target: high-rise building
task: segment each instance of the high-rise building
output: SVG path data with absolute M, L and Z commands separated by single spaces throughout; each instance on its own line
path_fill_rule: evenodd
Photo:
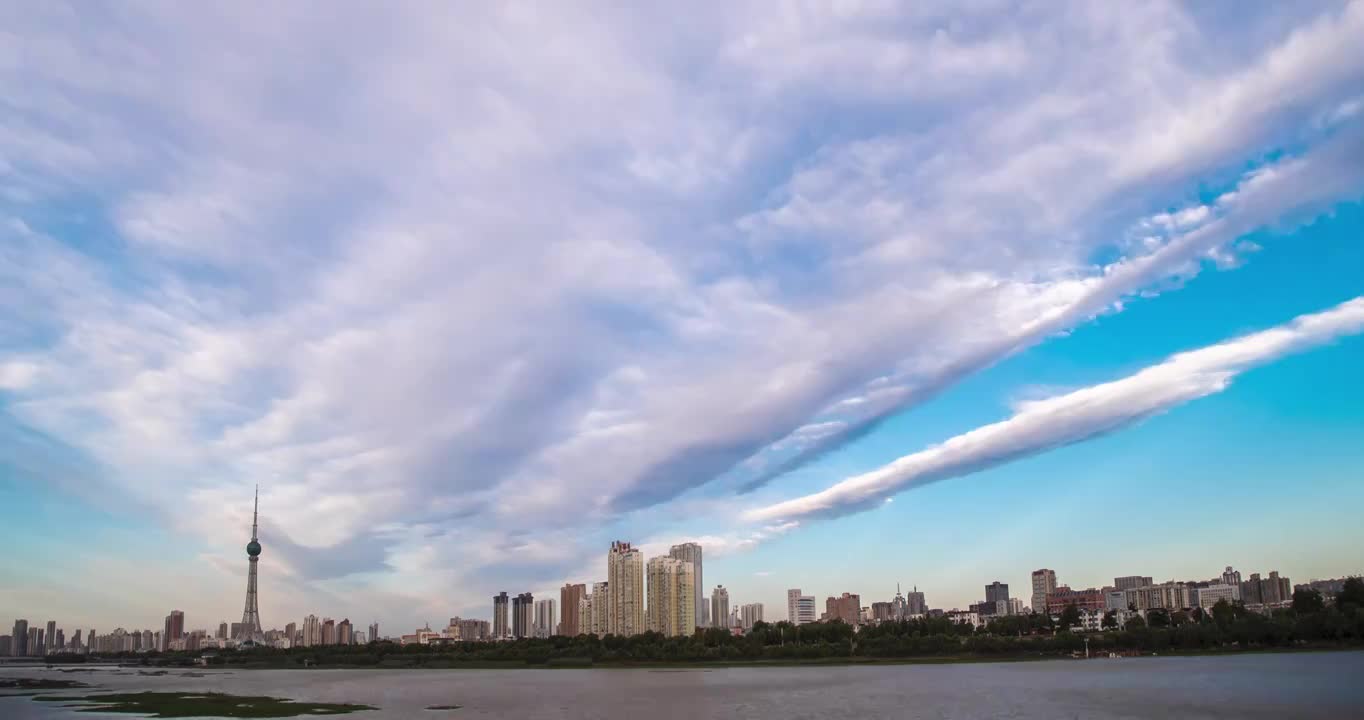
M 81 650 L 82 646 L 82 629 L 77 629 L 72 639 L 71 645 L 71 649 L 77 651 Z
M 55 649 L 56 633 L 56 622 L 50 619 L 46 624 L 46 628 L 44 646 L 44 654 L 50 653 Z
M 7 657 L 12 655 L 13 651 L 13 638 L 9 635 L 0 636 L 0 656 Z
M 369 625 L 367 636 L 368 643 L 378 642 L 380 638 L 379 633 L 379 626 L 377 620 Z
M 1227 585 L 1235 586 L 1239 587 L 1242 582 L 1242 574 L 1238 571 L 1234 570 L 1232 566 L 1226 566 L 1221 578 L 1222 578 L 1222 584 Z
M 1114 586 L 1116 590 L 1130 590 L 1153 585 L 1153 578 L 1149 576 L 1124 576 L 1122 577 L 1116 577 L 1114 581 Z
M 763 621 L 763 605 L 760 603 L 743 604 L 740 608 L 740 619 L 742 627 L 746 630 L 752 629 L 755 624 Z
M 539 638 L 550 638 L 555 632 L 556 601 L 552 599 L 535 600 L 534 607 L 534 617 L 533 636 Z
M 38 627 L 31 629 L 36 631 L 35 642 L 32 646 L 35 650 L 32 655 L 39 657 L 45 656 L 47 652 L 45 629 Z
M 1249 579 L 1241 584 L 1240 598 L 1246 605 L 1273 605 L 1291 602 L 1292 596 L 1292 587 L 1288 578 L 1280 577 L 1279 571 L 1272 571 L 1267 578 L 1261 578 L 1260 573 L 1252 573 Z
M 928 608 L 923 592 L 917 591 L 917 585 L 913 590 L 906 595 L 906 601 L 907 611 L 911 617 L 927 614 Z
M 337 626 L 337 644 L 344 645 L 350 645 L 354 644 L 353 627 L 348 618 L 344 618 Z
M 611 546 L 608 556 L 609 612 L 609 633 L 621 636 L 630 636 L 640 634 L 645 627 L 644 576 L 644 565 L 641 552 L 626 542 L 614 541 Z
M 534 599 L 532 593 L 521 593 L 512 599 L 512 636 L 518 639 L 531 637 L 533 622 L 533 607 Z
M 23 657 L 28 654 L 27 640 L 28 636 L 28 621 L 25 619 L 16 619 L 14 622 L 11 637 L 11 656 Z
M 723 585 L 717 585 L 712 592 L 711 599 L 711 607 L 710 616 L 715 627 L 727 627 L 730 615 L 729 598 L 728 592 Z
M 65 638 L 63 629 L 59 628 L 55 631 L 55 640 L 51 645 L 53 651 L 60 651 L 65 649 Z
M 258 608 L 257 589 L 257 567 L 262 548 L 258 538 L 258 486 L 253 503 L 253 520 L 250 540 L 246 547 L 249 560 L 248 580 L 244 610 L 241 622 L 242 629 L 236 639 L 241 642 L 259 643 L 264 639 Z
M 669 556 L 676 559 L 689 562 L 693 565 L 694 596 L 691 604 L 694 608 L 695 618 L 693 626 L 697 628 L 706 627 L 705 619 L 708 614 L 704 597 L 703 570 L 703 553 L 701 545 L 693 541 L 672 546 L 669 552 Z
M 27 641 L 28 655 L 32 657 L 43 656 L 43 630 L 36 626 L 28 627 L 28 637 Z
M 997 581 L 985 586 L 985 597 L 986 603 L 995 604 L 1002 601 L 1006 603 L 1009 599 L 1009 585 Z
M 595 634 L 594 624 L 595 620 L 594 607 L 594 594 L 589 593 L 582 596 L 579 601 L 578 616 L 578 626 L 579 634 Z
M 224 621 L 225 622 L 221 622 L 215 635 L 215 638 L 220 639 L 224 639 L 228 638 L 229 627 L 228 623 Z
M 580 615 L 582 611 L 581 607 L 587 595 L 587 585 L 581 584 L 566 584 L 561 588 L 560 597 L 560 621 L 557 634 L 562 636 L 573 637 L 588 632 L 582 628 Z
M 859 595 L 845 592 L 839 597 L 826 597 L 826 608 L 824 619 L 829 621 L 840 620 L 846 623 L 855 625 L 860 623 L 862 615 Z
M 309 647 L 320 645 L 322 641 L 321 630 L 321 625 L 317 616 L 310 614 L 304 618 L 301 634 L 302 634 L 301 645 L 305 647 Z
M 816 597 L 803 595 L 801 589 L 795 588 L 787 590 L 787 621 L 795 625 L 809 623 L 817 621 L 816 606 Z
M 497 640 L 507 639 L 510 635 L 509 618 L 509 598 L 507 593 L 504 591 L 493 597 L 494 606 L 493 613 L 493 638 Z
M 179 610 L 172 610 L 170 614 L 164 619 L 163 639 L 164 647 L 160 648 L 163 651 L 169 650 L 173 642 L 182 638 L 184 634 L 184 613 Z
M 602 637 L 610 632 L 611 614 L 611 598 L 609 581 L 593 583 L 591 614 L 591 633 Z
M 329 646 L 337 644 L 337 640 L 336 625 L 333 619 L 323 617 L 321 625 L 321 644 Z
M 1047 611 L 1047 595 L 1056 589 L 1057 585 L 1056 575 L 1054 570 L 1044 568 L 1033 571 L 1031 575 L 1032 594 L 1031 599 L 1031 608 L 1034 613 L 1041 613 Z
M 648 593 L 647 624 L 648 630 L 670 636 L 690 635 L 694 628 L 696 613 L 692 605 L 696 595 L 694 585 L 694 567 L 690 561 L 668 556 L 660 556 L 648 560 Z

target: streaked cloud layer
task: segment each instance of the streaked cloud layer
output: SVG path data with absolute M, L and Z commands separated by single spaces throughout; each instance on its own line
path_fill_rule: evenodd
M 352 2 L 286 5 L 55 2 L 0 11 L 0 307 L 0 437 L 18 481 L 128 505 L 236 573 L 240 551 L 220 526 L 244 522 L 250 485 L 260 482 L 270 559 L 296 590 L 277 601 L 294 616 L 324 593 L 393 614 L 481 605 L 490 590 L 553 585 L 599 555 L 600 536 L 658 525 L 742 549 L 754 540 L 731 512 L 685 528 L 675 518 L 733 502 L 737 492 L 781 493 L 782 478 L 984 368 L 1132 302 L 1159 302 L 1212 267 L 1234 269 L 1253 248 L 1241 239 L 1255 228 L 1293 228 L 1364 190 L 1362 3 L 1290 4 L 1259 9 L 1197 4 L 732 3 L 679 18 L 664 9 Z
M 789 522 L 806 517 L 835 516 L 872 508 L 896 494 L 917 485 L 967 474 L 1044 451 L 1107 434 L 1187 402 L 1225 390 L 1239 373 L 1291 353 L 1364 331 L 1364 296 L 1322 312 L 1299 317 L 1285 325 L 1198 350 L 1181 353 L 1122 379 L 1023 404 L 1012 418 L 958 435 L 926 450 L 907 455 L 871 472 L 848 478 L 818 493 L 751 510 L 744 517 L 757 522 Z

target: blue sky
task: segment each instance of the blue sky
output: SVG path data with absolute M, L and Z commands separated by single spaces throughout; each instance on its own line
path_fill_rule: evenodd
M 886 599 L 897 581 L 925 591 L 932 606 L 966 606 L 997 578 L 1025 597 L 1029 570 L 1054 567 L 1061 581 L 1088 588 L 1124 574 L 1209 578 L 1226 565 L 1301 579 L 1357 573 L 1360 531 L 1347 515 L 1364 497 L 1364 337 L 1364 65 L 1364 3 L 1301 3 L 1249 13 L 1218 4 L 974 6 L 866 3 L 730 5 L 680 25 L 658 10 L 583 14 L 570 7 L 385 7 L 355 3 L 290 9 L 79 4 L 7 11 L 0 114 L 0 497 L 19 550 L 1 560 L 0 608 L 31 620 L 48 613 L 68 627 L 153 626 L 173 606 L 204 627 L 239 615 L 252 486 L 262 485 L 262 617 L 278 627 L 309 613 L 402 627 L 489 612 L 487 596 L 603 579 L 605 547 L 619 537 L 656 552 L 694 538 L 707 548 L 706 583 L 779 612 L 786 588 Z

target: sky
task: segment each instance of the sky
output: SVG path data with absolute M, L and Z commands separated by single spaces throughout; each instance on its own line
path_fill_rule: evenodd
M 1103 586 L 1122 574 L 1181 580 L 1279 570 L 1296 581 L 1361 573 L 1364 441 L 1364 2 L 915 3 L 842 1 L 706 3 L 682 16 L 661 5 L 538 3 L 0 3 L 0 498 L 10 551 L 0 558 L 0 614 L 98 629 L 155 627 L 174 608 L 196 629 L 241 617 L 253 488 L 261 487 L 260 608 L 267 629 L 317 614 L 400 631 L 456 616 L 488 618 L 497 591 L 556 597 L 561 583 L 602 581 L 609 542 L 626 539 L 653 555 L 689 539 L 705 547 L 704 584 L 781 615 L 787 588 L 880 601 L 916 586 L 933 607 L 966 607 L 998 579 L 1027 599 L 1029 571 L 1046 566 L 1072 587 Z

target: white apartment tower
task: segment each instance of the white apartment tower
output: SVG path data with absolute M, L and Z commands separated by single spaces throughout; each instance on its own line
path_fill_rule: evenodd
M 692 542 L 671 546 L 669 553 L 670 557 L 692 563 L 693 568 L 694 586 L 693 604 L 695 611 L 694 626 L 698 628 L 705 627 L 708 613 L 704 596 L 703 571 L 703 555 L 702 548 L 698 543 Z
M 537 638 L 550 638 L 554 633 L 556 609 L 556 599 L 543 599 L 534 601 L 534 612 L 533 635 Z
M 691 562 L 671 557 L 660 556 L 651 559 L 648 564 L 648 630 L 670 636 L 689 636 L 693 630 L 696 617 L 694 605 L 695 594 L 694 569 Z
M 610 586 L 609 582 L 598 582 L 593 585 L 590 627 L 592 633 L 602 637 L 611 631 L 611 607 Z
M 814 596 L 803 595 L 800 588 L 787 590 L 787 620 L 794 625 L 812 623 L 817 620 L 816 605 L 816 600 Z
M 308 615 L 303 622 L 302 635 L 302 645 L 305 647 L 317 646 L 322 644 L 322 631 L 321 624 L 317 616 L 313 615 Z
M 596 632 L 594 625 L 594 595 L 589 593 L 582 596 L 579 601 L 578 608 L 578 626 L 580 634 L 595 634 Z
M 626 542 L 614 541 L 608 555 L 609 613 L 609 633 L 622 636 L 639 635 L 645 628 L 644 565 L 641 551 Z

